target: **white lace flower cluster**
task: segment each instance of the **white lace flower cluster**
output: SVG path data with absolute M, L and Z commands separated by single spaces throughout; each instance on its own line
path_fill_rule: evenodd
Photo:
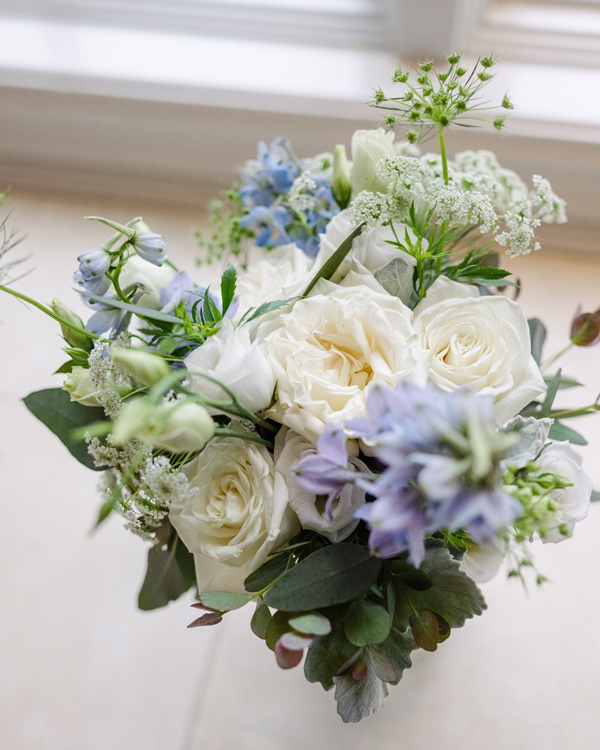
M 441 158 L 438 154 L 384 156 L 376 165 L 376 175 L 380 185 L 387 185 L 385 192 L 361 191 L 351 204 L 354 225 L 366 222 L 368 229 L 394 220 L 403 222 L 408 220 L 410 205 L 433 210 L 436 223 L 463 227 L 467 229 L 477 227 L 482 234 L 493 234 L 496 242 L 505 248 L 508 256 L 523 255 L 540 248 L 535 239 L 535 229 L 543 222 L 566 222 L 565 203 L 553 192 L 549 181 L 535 174 L 532 179 L 533 189 L 529 190 L 517 174 L 501 166 L 494 154 L 488 151 L 466 151 L 458 154 L 448 165 L 447 182 L 444 178 Z

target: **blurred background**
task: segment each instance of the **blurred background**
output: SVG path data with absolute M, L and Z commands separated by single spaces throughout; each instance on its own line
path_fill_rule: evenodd
M 124 221 L 139 215 L 166 237 L 168 250 L 179 266 L 193 268 L 198 253 L 193 230 L 205 223 L 207 204 L 234 180 L 237 165 L 254 156 L 257 141 L 288 135 L 298 156 L 312 155 L 349 141 L 355 128 L 378 126 L 378 115 L 365 105 L 375 87 L 386 86 L 396 65 L 461 49 L 470 60 L 492 52 L 500 58 L 492 99 L 508 92 L 516 105 L 504 138 L 488 130 L 460 130 L 449 136 L 449 150 L 489 148 L 526 180 L 541 173 L 567 202 L 570 223 L 542 232 L 542 252 L 509 263 L 523 283 L 521 302 L 527 314 L 541 317 L 550 327 L 548 354 L 566 345 L 570 321 L 579 302 L 587 312 L 600 307 L 599 191 L 600 145 L 600 0 L 133 0 L 0 0 L 0 187 L 9 189 L 10 224 L 26 236 L 21 247 L 33 272 L 18 283 L 18 289 L 46 303 L 55 297 L 76 306 L 70 283 L 78 254 L 106 238 L 100 227 L 81 221 L 90 213 Z M 585 750 L 596 747 L 600 651 L 595 630 L 600 610 L 600 509 L 594 507 L 570 543 L 536 548 L 536 563 L 551 583 L 528 592 L 502 575 L 483 588 L 490 609 L 479 622 L 469 622 L 433 655 L 420 654 L 379 715 L 355 728 L 340 724 L 331 695 L 304 681 L 300 671 L 281 672 L 263 643 L 250 633 L 245 611 L 230 614 L 218 628 L 188 631 L 191 597 L 156 613 L 138 613 L 135 600 L 144 573 L 146 549 L 113 519 L 90 537 L 97 510 L 96 476 L 79 465 L 19 401 L 27 392 L 60 384 L 51 374 L 64 360 L 55 324 L 9 297 L 0 297 L 1 528 L 0 561 L 0 737 L 6 750 L 192 750 L 209 745 L 216 750 L 297 750 L 315 742 L 324 748 L 377 746 L 415 750 L 443 743 L 446 749 L 511 750 L 518 747 Z M 600 349 L 578 350 L 565 360 L 565 369 L 588 385 L 567 397 L 588 404 L 600 389 Z M 597 489 L 600 485 L 600 420 L 581 421 L 581 430 L 595 447 L 582 449 Z M 196 269 L 197 281 L 207 282 L 206 269 Z

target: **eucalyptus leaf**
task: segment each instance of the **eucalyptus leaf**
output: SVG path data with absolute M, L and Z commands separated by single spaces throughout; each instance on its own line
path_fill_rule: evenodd
M 438 622 L 434 613 L 428 610 L 423 610 L 410 616 L 409 622 L 415 642 L 424 650 L 432 652 L 437 649 L 439 628 L 438 627 Z
M 334 684 L 333 678 L 341 668 L 359 653 L 358 649 L 347 640 L 341 627 L 324 636 L 315 637 L 312 646 L 308 649 L 304 665 L 305 678 L 312 683 L 319 682 L 325 690 L 331 689 Z
M 202 594 L 199 598 L 202 605 L 212 610 L 223 612 L 231 611 L 240 608 L 249 602 L 252 598 L 252 594 L 236 593 L 232 593 L 220 591 L 210 591 Z
M 587 445 L 588 441 L 577 431 L 559 421 L 555 421 L 552 425 L 549 432 L 549 438 L 558 441 L 567 441 L 575 445 Z
M 531 352 L 537 364 L 539 365 L 542 359 L 542 353 L 547 334 L 544 324 L 538 318 L 530 318 L 528 321 L 531 343 Z
M 335 697 L 337 704 L 337 712 L 345 723 L 357 723 L 378 712 L 381 708 L 388 694 L 387 686 L 377 675 L 368 653 L 365 658 L 367 668 L 364 677 L 357 681 L 351 672 L 334 677 L 335 691 Z
M 280 554 L 271 558 L 264 563 L 256 570 L 247 577 L 244 582 L 244 588 L 248 591 L 254 593 L 262 591 L 280 576 L 287 568 L 290 556 L 287 554 Z
M 409 669 L 412 665 L 411 652 L 417 648 L 417 646 L 410 630 L 402 632 L 396 627 L 392 627 L 390 634 L 386 640 L 380 644 L 368 646 L 369 650 L 374 659 L 374 666 L 380 678 L 392 684 L 397 684 L 402 677 L 404 670 Z M 393 680 L 384 678 L 382 674 L 378 670 L 376 658 L 376 654 L 379 654 L 392 664 L 397 675 L 397 678 Z
M 600 492 L 596 490 L 592 490 L 591 497 L 591 502 L 599 502 L 600 500 Z
M 181 541 L 177 541 L 175 545 L 168 549 L 160 549 L 156 547 L 151 547 L 148 552 L 148 561 L 147 572 L 138 597 L 138 607 L 142 610 L 151 610 L 165 606 L 178 598 L 195 584 L 195 569 L 193 556 L 185 547 Z
M 379 603 L 366 599 L 353 602 L 343 623 L 344 631 L 348 640 L 358 648 L 372 643 L 376 644 L 382 642 L 388 637 L 391 627 L 391 618 L 386 608 Z
M 28 410 L 56 435 L 75 458 L 88 468 L 97 471 L 103 470 L 94 464 L 94 460 L 88 452 L 85 440 L 73 438 L 73 431 L 84 428 L 93 423 L 105 419 L 104 411 L 100 408 L 82 406 L 81 404 L 71 401 L 69 394 L 61 388 L 53 388 L 34 392 L 26 396 L 23 400 Z
M 251 620 L 251 629 L 256 636 L 264 640 L 266 639 L 267 629 L 272 617 L 270 610 L 264 603 L 258 603 Z
M 371 659 L 371 663 L 376 674 L 382 681 L 391 684 L 396 684 L 400 681 L 401 674 L 391 660 L 382 652 L 371 647 L 369 647 L 368 651 Z
M 290 631 L 291 627 L 289 624 L 290 613 L 282 611 L 276 611 L 268 624 L 265 636 L 267 646 L 273 651 L 278 641 L 283 634 Z
M 424 591 L 415 591 L 396 579 L 397 597 L 394 625 L 402 631 L 406 630 L 409 625 L 409 619 L 416 611 L 429 610 L 439 615 L 452 627 L 461 627 L 468 618 L 481 614 L 486 607 L 483 597 L 473 580 L 463 572 L 445 547 L 430 544 L 420 568 L 432 579 L 432 586 Z
M 374 584 L 381 568 L 381 561 L 373 557 L 365 547 L 349 543 L 341 543 L 322 548 L 311 554 L 285 573 L 265 594 L 265 602 L 270 606 L 285 610 L 304 611 L 322 608 L 352 600 L 362 595 Z
M 304 634 L 320 636 L 329 634 L 331 631 L 331 623 L 325 616 L 317 612 L 313 612 L 304 614 L 289 620 L 289 624 L 298 632 Z
M 549 417 L 554 401 L 560 385 L 562 372 L 559 368 L 548 384 L 546 395 L 540 411 L 540 417 Z

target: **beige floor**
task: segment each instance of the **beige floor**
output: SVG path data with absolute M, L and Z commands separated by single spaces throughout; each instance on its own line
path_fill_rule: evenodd
M 19 400 L 30 391 L 58 384 L 51 374 L 63 359 L 55 324 L 11 299 L 0 295 L 0 339 L 3 357 L 0 377 L 2 510 L 0 563 L 0 747 L 10 750 L 294 750 L 302 748 L 365 748 L 416 750 L 438 746 L 446 750 L 591 749 L 598 747 L 598 704 L 600 697 L 600 644 L 597 634 L 600 611 L 600 507 L 593 508 L 588 520 L 577 528 L 575 541 L 536 549 L 537 564 L 552 582 L 526 595 L 518 584 L 500 577 L 484 588 L 490 611 L 458 632 L 433 655 L 418 654 L 415 666 L 392 693 L 380 715 L 357 727 L 340 724 L 331 695 L 304 681 L 300 671 L 280 672 L 267 648 L 250 633 L 245 611 L 232 614 L 216 629 L 185 630 L 193 615 L 188 599 L 152 614 L 137 613 L 134 600 L 144 571 L 145 545 L 123 531 L 119 519 L 112 519 L 92 537 L 89 533 L 97 510 L 96 477 L 76 463 L 46 429 L 29 415 Z M 21 195 L 11 221 L 29 235 L 22 250 L 30 254 L 35 271 L 19 283 L 19 289 L 43 300 L 75 300 L 69 288 L 76 255 L 104 238 L 103 230 L 80 219 L 91 212 L 126 221 L 145 209 L 98 201 L 63 202 Z M 586 310 L 600 306 L 600 260 L 570 258 L 567 251 L 562 257 L 538 255 L 514 263 L 526 288 L 521 299 L 527 313 L 542 317 L 554 327 L 549 352 L 565 344 L 569 321 L 578 300 Z M 166 235 L 171 256 L 182 265 L 191 264 L 195 249 L 192 231 L 198 217 L 194 213 L 152 207 L 145 220 Z M 591 401 L 600 388 L 600 349 L 574 352 L 565 369 L 590 383 L 584 397 Z M 600 419 L 580 423 L 596 447 L 585 451 L 588 470 L 600 487 Z

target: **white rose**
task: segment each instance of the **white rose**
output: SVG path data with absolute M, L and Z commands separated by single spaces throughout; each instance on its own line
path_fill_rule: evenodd
M 127 261 L 119 277 L 119 283 L 122 289 L 133 283 L 141 283 L 147 291 L 140 298 L 138 304 L 154 309 L 160 309 L 160 289 L 167 286 L 176 274 L 175 270 L 165 264 L 159 267 L 143 259 L 136 254 L 131 256 Z
M 427 296 L 414 310 L 414 324 L 421 347 L 432 355 L 429 380 L 443 391 L 452 391 L 462 386 L 467 386 L 482 394 L 492 395 L 495 399 L 495 414 L 498 424 L 502 424 L 516 415 L 531 401 L 546 392 L 544 380 L 530 352 L 530 336 L 526 318 L 521 309 L 516 303 L 502 296 L 479 296 L 476 288 L 441 277 L 431 286 Z
M 399 297 L 406 305 L 411 301 L 413 287 L 413 272 L 416 262 L 415 257 L 388 243 L 396 241 L 391 227 L 387 226 L 363 231 L 353 242 L 351 251 L 338 267 L 331 280 L 338 283 L 352 270 L 362 273 L 372 273 L 389 294 Z M 320 241 L 320 249 L 315 262 L 316 268 L 322 266 L 354 229 L 349 210 L 344 210 L 335 216 L 329 223 L 325 232 Z M 398 223 L 394 225 L 398 237 L 402 242 L 407 230 L 412 241 L 416 240 L 414 234 L 406 225 Z
M 302 294 L 313 276 L 312 270 L 314 262 L 294 244 L 276 247 L 260 260 L 256 262 L 252 262 L 247 270 L 239 274 L 236 290 L 241 299 L 239 309 L 240 313 L 244 313 L 250 308 L 257 307 L 266 302 L 294 297 Z
M 185 357 L 184 363 L 189 372 L 190 389 L 196 393 L 216 401 L 229 401 L 229 397 L 219 385 L 201 376 L 205 374 L 221 382 L 233 392 L 243 406 L 256 413 L 266 408 L 271 402 L 275 386 L 275 378 L 271 366 L 256 342 L 251 342 L 248 328 L 242 325 L 236 329 L 228 319 L 224 319 L 218 332 Z
M 374 192 L 387 192 L 387 183 L 376 176 L 376 168 L 379 161 L 387 157 L 395 157 L 394 132 L 385 132 L 383 128 L 370 130 L 358 130 L 353 134 L 351 143 L 352 163 L 351 178 L 352 194 L 356 195 L 363 190 Z
M 542 541 L 555 543 L 571 537 L 576 523 L 584 519 L 588 513 L 592 490 L 592 480 L 582 469 L 582 456 L 576 452 L 568 442 L 551 442 L 541 453 L 534 463 L 544 472 L 550 472 L 570 480 L 573 484 L 568 487 L 551 491 L 549 495 L 554 502 L 558 504 L 559 508 L 555 519 L 545 525 Z
M 182 469 L 190 482 L 187 496 L 172 505 L 169 519 L 189 551 L 194 554 L 199 592 L 214 591 L 244 592 L 244 578 L 263 564 L 270 553 L 283 545 L 298 530 L 297 520 L 289 508 L 287 488 L 282 476 L 276 472 L 272 457 L 265 447 L 239 439 L 228 437 L 215 437 L 200 455 Z M 241 425 L 232 424 L 233 429 L 242 430 Z
M 355 511 L 365 503 L 365 491 L 352 485 L 346 485 L 333 505 L 330 520 L 325 513 L 325 499 L 303 488 L 296 480 L 291 469 L 303 456 L 316 453 L 315 446 L 303 437 L 284 427 L 279 432 L 275 441 L 275 452 L 276 470 L 283 476 L 289 495 L 289 505 L 296 514 L 303 529 L 314 530 L 334 543 L 344 540 L 358 525 L 358 519 L 354 518 Z
M 326 424 L 345 421 L 363 413 L 367 393 L 373 384 L 394 385 L 406 378 L 423 383 L 425 372 L 413 327 L 411 311 L 398 299 L 367 286 L 339 287 L 329 283 L 320 283 L 319 289 L 328 291 L 296 302 L 290 312 L 281 316 L 278 328 L 266 337 L 265 345 L 277 379 L 276 403 L 271 412 L 274 418 L 315 443 Z

